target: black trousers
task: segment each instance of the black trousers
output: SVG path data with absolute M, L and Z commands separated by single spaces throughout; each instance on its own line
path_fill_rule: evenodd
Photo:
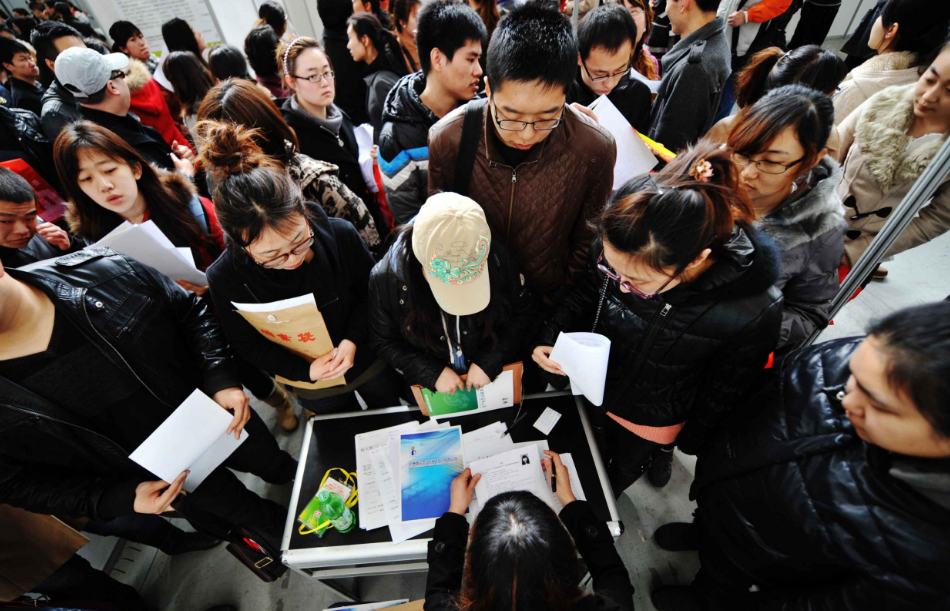
M 605 428 L 608 459 L 607 466 L 608 477 L 615 497 L 619 498 L 621 494 L 641 477 L 649 465 L 653 455 L 661 450 L 664 446 L 660 444 L 647 440 L 629 431 L 611 419 L 605 416 Z
M 800 21 L 789 45 L 792 49 L 812 44 L 821 46 L 828 34 L 839 10 L 840 6 L 819 6 L 807 1 L 802 8 Z
M 151 611 L 151 609 L 133 587 L 120 583 L 103 572 L 95 569 L 84 559 L 76 554 L 43 582 L 31 590 L 34 592 L 44 594 L 54 600 L 84 601 L 112 603 L 117 611 Z
M 180 497 L 173 506 L 197 528 L 205 526 L 209 533 L 221 537 L 220 530 L 208 525 L 203 525 L 201 516 L 207 513 L 231 524 L 249 527 L 261 533 L 279 546 L 288 509 L 277 503 L 263 498 L 248 489 L 229 469 L 253 474 L 272 484 L 285 484 L 293 480 L 296 473 L 297 461 L 279 447 L 275 439 L 257 413 L 252 411 L 252 415 L 245 428 L 249 437 L 218 469 L 214 470 L 194 492 Z

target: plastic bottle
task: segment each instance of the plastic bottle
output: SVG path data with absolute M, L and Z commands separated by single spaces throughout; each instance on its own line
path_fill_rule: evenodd
M 322 518 L 328 519 L 336 530 L 341 533 L 346 533 L 352 530 L 356 525 L 356 521 L 355 516 L 351 510 L 345 506 L 345 502 L 336 494 L 325 489 L 320 491 L 317 497 Z

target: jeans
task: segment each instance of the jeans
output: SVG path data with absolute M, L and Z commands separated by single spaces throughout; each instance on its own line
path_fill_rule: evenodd
M 334 396 L 320 399 L 302 399 L 298 397 L 298 401 L 302 407 L 316 414 L 326 414 L 361 410 L 355 394 L 357 392 L 370 409 L 390 407 L 401 405 L 399 400 L 401 384 L 398 374 L 391 367 L 386 367 L 380 374 L 364 383 L 353 392 L 349 392 Z

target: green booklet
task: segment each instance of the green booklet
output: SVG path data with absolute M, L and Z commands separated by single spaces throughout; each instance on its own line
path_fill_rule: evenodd
M 477 410 L 479 407 L 479 403 L 476 389 L 466 390 L 468 391 L 459 390 L 452 394 L 441 393 L 429 390 L 428 388 L 422 388 L 421 390 L 426 406 L 428 412 L 430 416 L 435 416 L 460 413 Z

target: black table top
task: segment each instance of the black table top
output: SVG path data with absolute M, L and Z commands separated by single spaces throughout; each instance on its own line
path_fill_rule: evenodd
M 390 530 L 385 527 L 367 531 L 357 528 L 343 535 L 331 530 L 322 539 L 313 534 L 299 535 L 297 517 L 316 493 L 324 473 L 333 466 L 356 472 L 355 435 L 385 428 L 414 420 L 423 422 L 427 419 L 419 410 L 412 411 L 372 415 L 370 411 L 361 416 L 317 421 L 313 423 L 313 430 L 295 514 L 294 529 L 290 542 L 290 549 L 309 549 L 333 546 L 391 542 Z M 571 453 L 585 494 L 595 514 L 605 521 L 611 520 L 606 499 L 596 471 L 589 443 L 580 420 L 574 397 L 569 395 L 543 396 L 525 399 L 524 410 L 527 414 L 510 433 L 514 443 L 546 439 L 543 434 L 532 426 L 546 407 L 551 407 L 562 416 L 547 439 L 551 450 L 560 453 Z M 517 407 L 452 418 L 448 422 L 462 427 L 463 432 L 473 431 L 498 421 L 510 424 L 515 418 Z M 419 535 L 416 539 L 430 539 L 430 531 Z

